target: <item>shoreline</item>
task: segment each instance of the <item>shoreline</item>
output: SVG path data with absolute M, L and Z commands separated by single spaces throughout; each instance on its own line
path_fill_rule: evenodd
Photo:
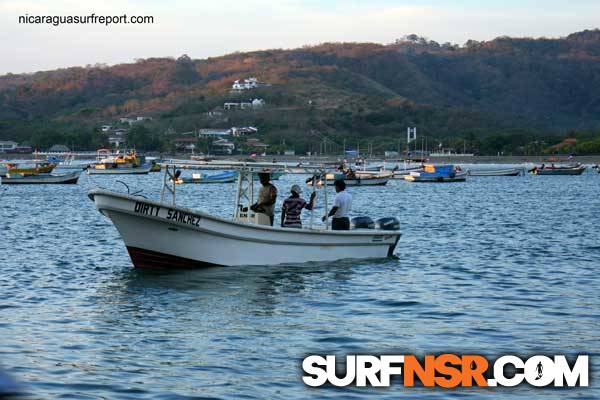
M 449 156 L 431 157 L 427 159 L 427 163 L 436 164 L 537 164 L 553 162 L 555 163 L 576 162 L 583 164 L 600 164 L 600 155 L 573 156 L 571 160 L 566 160 L 565 156 L 540 156 Z M 343 157 L 334 155 L 322 156 L 296 156 L 269 155 L 265 156 L 258 156 L 251 159 L 262 162 L 272 162 L 274 159 L 277 162 L 300 163 L 324 163 L 322 162 L 332 163 L 343 159 Z M 22 154 L 0 153 L 0 160 L 10 161 L 13 160 L 31 160 L 35 159 L 35 154 Z M 170 155 L 153 152 L 144 154 L 149 157 L 158 157 L 164 159 L 176 159 L 183 160 L 191 158 L 189 153 L 183 153 Z M 370 163 L 398 163 L 403 162 L 403 159 L 395 157 L 389 158 L 373 156 L 372 158 L 361 158 Z M 207 157 L 217 160 L 221 160 L 237 161 L 250 159 L 250 157 L 245 155 L 212 155 Z M 90 160 L 96 157 L 80 157 L 76 156 L 75 159 L 80 160 Z M 549 161 L 548 158 L 557 157 L 560 161 Z M 344 158 L 349 161 L 357 159 L 355 158 Z

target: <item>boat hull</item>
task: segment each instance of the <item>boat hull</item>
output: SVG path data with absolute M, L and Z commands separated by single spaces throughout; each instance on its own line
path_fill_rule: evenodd
M 131 168 L 115 168 L 105 169 L 95 168 L 91 165 L 87 170 L 88 175 L 110 175 L 133 174 L 148 174 L 152 167 L 150 166 L 143 166 Z
M 144 268 L 167 268 L 250 265 L 272 265 L 288 263 L 302 263 L 312 261 L 332 261 L 349 258 L 364 259 L 391 256 L 400 237 L 400 231 L 359 230 L 349 231 L 325 231 L 302 229 L 289 229 L 243 223 L 227 220 L 204 213 L 128 195 L 119 194 L 102 189 L 96 189 L 88 193 L 101 213 L 110 218 L 121 235 L 135 267 Z
M 18 176 L 10 176 L 2 177 L 1 182 L 3 184 L 76 184 L 80 176 L 80 171 L 71 173 L 63 174 L 51 174 Z
M 346 186 L 381 186 L 386 185 L 390 178 L 389 177 L 381 178 L 368 178 L 364 178 L 350 179 L 344 179 Z M 328 186 L 331 186 L 335 184 L 335 181 L 332 180 L 327 182 Z
M 464 173 L 457 173 L 454 177 L 448 176 L 427 176 L 407 175 L 403 178 L 407 181 L 410 182 L 435 183 L 462 182 L 466 181 L 467 173 L 463 172 Z
M 416 167 L 418 168 L 414 168 L 402 169 L 393 171 L 393 175 L 392 178 L 395 179 L 404 179 L 404 176 L 410 175 L 413 172 L 423 172 L 423 169 L 420 167 Z
M 554 168 L 534 169 L 531 174 L 538 175 L 581 175 L 585 171 L 586 167 L 581 166 L 574 168 Z
M 519 168 L 509 168 L 511 169 L 488 170 L 469 170 L 468 172 L 469 176 L 518 176 L 523 173 L 523 169 Z
M 190 177 L 179 178 L 176 182 L 176 184 L 202 184 L 225 183 L 230 183 L 234 182 L 237 178 L 237 173 L 233 172 L 226 173 L 211 175 L 201 176 L 197 178 L 193 177 L 189 178 Z

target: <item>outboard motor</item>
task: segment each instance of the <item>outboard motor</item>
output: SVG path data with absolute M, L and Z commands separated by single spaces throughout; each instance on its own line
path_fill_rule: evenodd
M 373 220 L 369 217 L 367 216 L 362 216 L 358 217 L 355 217 L 351 219 L 351 229 L 373 229 L 375 228 L 375 224 Z
M 397 218 L 393 217 L 384 217 L 386 218 L 381 218 L 376 221 L 376 229 L 385 230 L 399 230 L 400 228 L 400 222 Z

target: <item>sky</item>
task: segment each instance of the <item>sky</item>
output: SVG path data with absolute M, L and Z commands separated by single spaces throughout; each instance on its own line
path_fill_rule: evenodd
M 488 40 L 505 35 L 516 37 L 560 37 L 578 31 L 600 27 L 600 0 L 594 0 L 489 0 L 485 1 L 463 0 L 446 1 L 442 0 L 254 0 L 228 1 L 180 0 L 59 0 L 49 1 L 27 0 L 0 0 L 0 74 L 30 72 L 99 63 L 114 64 L 133 61 L 140 58 L 188 55 L 193 58 L 204 58 L 233 52 L 273 48 L 292 48 L 332 41 L 391 43 L 396 39 L 412 33 L 440 42 L 465 43 L 468 39 Z M 93 13 L 103 15 L 153 16 L 154 24 L 101 25 L 97 24 L 59 25 L 19 23 L 19 16 L 85 16 Z

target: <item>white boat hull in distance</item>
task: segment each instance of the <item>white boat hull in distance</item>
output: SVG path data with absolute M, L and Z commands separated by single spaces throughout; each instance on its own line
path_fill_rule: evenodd
M 471 176 L 518 176 L 524 174 L 523 168 L 507 168 L 509 169 L 488 170 L 484 169 L 476 170 L 468 170 L 468 174 Z
M 13 175 L 9 174 L 6 176 L 1 178 L 1 183 L 5 185 L 8 184 L 77 184 L 81 171 L 77 171 L 75 172 L 60 174 L 49 174 L 27 175 L 25 176 L 18 174 Z
M 383 177 L 379 178 L 379 177 L 375 178 L 367 177 L 361 178 L 359 177 L 355 179 L 343 179 L 347 186 L 381 186 L 386 185 L 390 178 L 391 177 Z M 336 182 L 333 180 L 327 182 L 328 186 L 333 186 Z
M 109 175 L 120 174 L 148 174 L 153 166 L 150 165 L 143 165 L 145 166 L 126 168 L 111 168 L 107 169 L 95 168 L 91 166 L 87 168 L 87 175 L 96 175 L 105 174 Z
M 290 264 L 348 259 L 381 258 L 391 256 L 401 235 L 400 231 L 391 231 L 367 229 L 363 230 L 338 231 L 282 228 L 243 223 L 225 219 L 202 212 L 146 199 L 141 197 L 121 194 L 102 189 L 95 189 L 89 192 L 89 196 L 95 203 L 98 210 L 112 221 L 123 239 L 135 267 L 142 268 L 188 268 L 213 266 L 264 265 Z

